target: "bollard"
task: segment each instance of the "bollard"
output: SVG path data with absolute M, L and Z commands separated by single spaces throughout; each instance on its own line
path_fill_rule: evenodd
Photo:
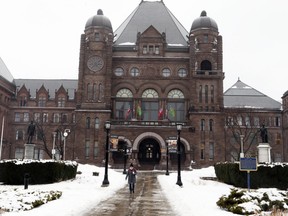
M 24 176 L 24 189 L 28 189 L 29 181 L 30 176 L 29 173 L 25 173 Z

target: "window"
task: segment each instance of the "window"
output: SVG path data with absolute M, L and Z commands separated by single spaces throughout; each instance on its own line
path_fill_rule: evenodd
M 149 54 L 153 54 L 154 48 L 151 44 L 149 47 Z
M 59 123 L 60 121 L 60 114 L 58 113 L 54 113 L 53 116 L 53 122 L 55 123 Z
M 99 129 L 100 122 L 99 118 L 96 117 L 95 120 L 95 129 Z
M 205 103 L 208 103 L 208 85 L 205 85 Z
M 93 155 L 94 153 L 94 159 L 97 159 L 99 151 L 99 145 L 98 141 L 95 141 L 94 146 L 94 150 Z
M 205 130 L 205 119 L 201 119 L 200 130 L 203 131 Z
M 34 113 L 34 121 L 36 122 L 40 122 L 41 120 L 41 118 L 39 117 L 41 117 L 40 113 Z
M 129 89 L 125 88 L 123 88 L 118 91 L 116 95 L 117 98 L 116 103 L 116 118 L 122 120 L 131 119 L 133 116 L 133 104 L 132 99 L 133 95 L 131 91 Z
M 184 96 L 183 92 L 177 89 L 173 89 L 168 93 L 168 97 L 167 108 L 168 119 L 174 121 L 184 121 L 185 119 L 185 109 Z
M 254 126 L 259 126 L 260 124 L 259 117 L 254 117 Z
M 23 159 L 24 157 L 24 148 L 20 148 L 16 147 L 15 150 L 15 159 Z
M 92 100 L 93 98 L 93 91 L 92 93 L 93 89 L 93 85 L 89 83 L 87 85 L 87 100 Z
M 208 35 L 206 33 L 203 38 L 203 42 L 206 43 L 208 43 Z
M 90 117 L 87 117 L 86 120 L 86 129 L 90 129 Z
M 97 101 L 97 85 L 95 82 L 93 85 L 93 100 L 96 101 Z
M 90 149 L 90 141 L 88 140 L 86 140 L 85 145 L 85 158 L 88 159 L 89 159 Z
M 211 142 L 209 144 L 209 159 L 212 160 L 214 159 L 214 144 L 215 143 Z
M 76 123 L 76 116 L 74 112 L 72 115 L 72 123 Z
M 201 68 L 201 70 L 206 70 L 204 71 L 211 70 L 212 70 L 212 65 L 210 61 L 206 60 L 202 61 L 200 66 Z
M 24 134 L 23 130 L 17 130 L 16 133 L 16 138 L 15 136 L 16 140 L 24 140 Z
M 213 119 L 210 119 L 209 122 L 209 131 L 213 131 L 213 127 L 214 123 Z
M 61 96 L 59 97 L 58 98 L 58 107 L 65 107 L 65 97 Z
M 148 121 L 158 120 L 158 105 L 159 107 L 158 98 L 158 93 L 153 89 L 146 89 L 142 94 L 142 105 L 138 104 L 136 110 L 137 115 L 138 113 L 138 117 L 141 117 L 143 120 Z
M 95 34 L 95 41 L 100 41 L 100 34 L 101 33 L 97 32 Z
M 183 68 L 180 68 L 178 71 L 178 76 L 181 77 L 186 77 L 187 75 L 187 70 Z
M 43 113 L 43 123 L 48 123 L 48 113 Z
M 121 76 L 125 73 L 124 72 L 123 68 L 119 67 L 114 70 L 114 74 L 117 76 Z
M 147 46 L 143 46 L 143 54 L 147 54 Z
M 157 54 L 161 53 L 159 51 L 159 46 L 155 46 L 155 54 L 159 55 Z
M 199 88 L 199 103 L 202 103 L 202 85 L 200 85 Z
M 39 96 L 38 105 L 38 107 L 45 107 L 46 105 L 46 96 Z
M 135 76 L 133 77 L 139 76 L 139 69 L 135 67 L 133 67 L 130 71 L 131 76 Z
M 171 72 L 169 68 L 164 68 L 162 71 L 162 76 L 165 77 L 169 77 L 171 74 Z
M 211 85 L 210 94 L 211 92 L 211 103 L 214 103 L 214 85 Z
M 276 127 L 280 127 L 280 117 L 275 117 L 275 125 Z
M 133 96 L 132 92 L 128 89 L 126 88 L 122 88 L 124 89 L 121 89 L 117 92 L 116 97 L 128 98 L 132 98 Z
M 27 104 L 27 97 L 25 96 L 21 96 L 20 99 L 20 104 L 18 105 L 22 106 L 26 106 Z
M 20 122 L 21 118 L 20 117 L 20 113 L 17 112 L 13 115 L 15 115 L 14 120 L 16 122 Z
M 62 113 L 61 116 L 61 122 L 63 123 L 67 123 L 68 121 L 68 114 L 64 113 Z
M 202 143 L 200 147 L 200 159 L 203 160 L 205 159 L 205 143 Z
M 24 113 L 23 118 L 24 123 L 25 122 L 29 122 L 30 117 L 29 114 L 30 113 Z

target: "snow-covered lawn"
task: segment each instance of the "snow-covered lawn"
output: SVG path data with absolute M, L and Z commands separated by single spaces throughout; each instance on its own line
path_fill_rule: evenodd
M 107 187 L 101 187 L 104 176 L 104 167 L 99 167 L 91 165 L 87 165 L 79 164 L 78 169 L 82 174 L 78 174 L 74 180 L 51 184 L 43 185 L 29 185 L 28 189 L 24 191 L 24 186 L 16 186 L 0 185 L 0 205 L 2 209 L 8 209 L 14 212 L 2 212 L 2 216 L 27 216 L 25 215 L 34 216 L 44 216 L 59 215 L 60 212 L 62 216 L 79 216 L 83 215 L 100 202 L 105 199 L 114 195 L 116 191 L 126 185 L 125 177 L 122 173 L 122 170 L 115 170 L 109 169 L 108 173 L 110 185 Z M 200 169 L 195 169 L 191 171 L 181 171 L 183 187 L 176 186 L 177 176 L 177 172 L 170 172 L 169 176 L 159 174 L 158 178 L 163 190 L 175 212 L 180 216 L 205 216 L 209 215 L 218 216 L 235 215 L 219 208 L 216 203 L 222 195 L 228 195 L 233 187 L 216 181 L 208 180 L 203 180 L 199 177 L 215 177 L 214 167 Z M 59 199 L 51 201 L 29 211 L 23 211 L 24 208 L 29 209 L 25 203 L 29 203 L 32 200 L 56 192 L 63 193 Z M 274 189 L 260 189 L 258 190 L 251 190 L 251 195 L 256 196 L 264 193 L 273 194 L 273 199 L 283 199 L 283 197 L 280 198 L 281 191 Z M 256 204 L 252 201 L 245 204 L 245 209 L 254 208 Z M 99 176 L 93 176 L 92 172 L 99 172 Z M 261 215 L 265 215 L 263 212 Z

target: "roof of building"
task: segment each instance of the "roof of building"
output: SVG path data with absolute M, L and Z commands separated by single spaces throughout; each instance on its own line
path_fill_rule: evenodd
M 212 18 L 208 17 L 206 11 L 202 11 L 200 17 L 194 20 L 192 24 L 190 32 L 191 31 L 193 31 L 199 29 L 208 29 L 206 28 L 212 29 L 216 31 L 218 31 L 218 27 L 217 24 Z
M 14 79 L 12 75 L 7 67 L 1 57 L 0 58 L 0 76 L 7 80 L 8 81 L 12 83 Z
M 142 1 L 138 6 L 118 28 L 114 33 L 115 37 L 115 45 L 119 45 L 136 44 L 137 34 L 138 32 L 143 33 L 146 29 L 152 25 L 155 29 L 161 33 L 165 32 L 166 36 L 166 41 L 168 45 L 173 46 L 187 46 L 187 37 L 186 37 L 189 33 L 169 10 L 162 1 Z
M 281 103 L 277 101 L 258 91 L 244 83 L 238 79 L 238 80 L 234 85 L 224 92 L 224 107 L 227 108 L 247 108 L 260 109 L 281 110 Z
M 18 90 L 24 85 L 28 91 L 30 91 L 31 98 L 36 98 L 36 92 L 41 88 L 42 84 L 48 92 L 49 91 L 50 98 L 55 98 L 55 91 L 57 91 L 63 84 L 64 90 L 65 88 L 68 93 L 69 99 L 74 99 L 75 95 L 75 90 L 77 90 L 78 82 L 78 80 L 70 79 L 16 79 L 14 80 Z
M 103 12 L 100 8 L 97 12 L 97 15 L 95 15 L 87 20 L 85 27 L 85 29 L 87 29 L 91 27 L 102 27 L 106 28 L 111 29 L 112 32 L 112 26 L 110 21 L 108 17 L 104 16 Z

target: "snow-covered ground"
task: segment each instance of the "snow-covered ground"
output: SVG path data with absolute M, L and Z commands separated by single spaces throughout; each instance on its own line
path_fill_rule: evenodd
M 77 174 L 76 179 L 58 183 L 43 185 L 29 185 L 28 189 L 24 191 L 24 186 L 14 186 L 0 185 L 0 206 L 7 208 L 14 209 L 20 208 L 21 200 L 29 200 L 33 198 L 32 193 L 36 196 L 39 192 L 62 191 L 62 196 L 58 199 L 50 202 L 28 211 L 18 211 L 2 213 L 3 216 L 40 216 L 44 216 L 59 215 L 60 212 L 62 216 L 80 216 L 88 211 L 98 203 L 115 194 L 117 190 L 125 186 L 126 184 L 125 176 L 123 175 L 121 170 L 115 170 L 109 169 L 108 174 L 110 183 L 109 187 L 101 187 L 104 176 L 104 168 L 91 165 L 87 165 L 79 164 L 78 169 L 83 174 Z M 183 187 L 176 186 L 177 176 L 177 172 L 171 172 L 169 176 L 163 175 L 158 176 L 159 181 L 171 205 L 180 216 L 205 216 L 209 215 L 218 216 L 234 215 L 219 208 L 216 204 L 221 195 L 229 195 L 231 186 L 215 181 L 203 180 L 199 177 L 215 177 L 214 167 L 211 167 L 203 169 L 197 169 L 190 171 L 181 171 Z M 92 172 L 99 172 L 99 176 L 93 176 Z

